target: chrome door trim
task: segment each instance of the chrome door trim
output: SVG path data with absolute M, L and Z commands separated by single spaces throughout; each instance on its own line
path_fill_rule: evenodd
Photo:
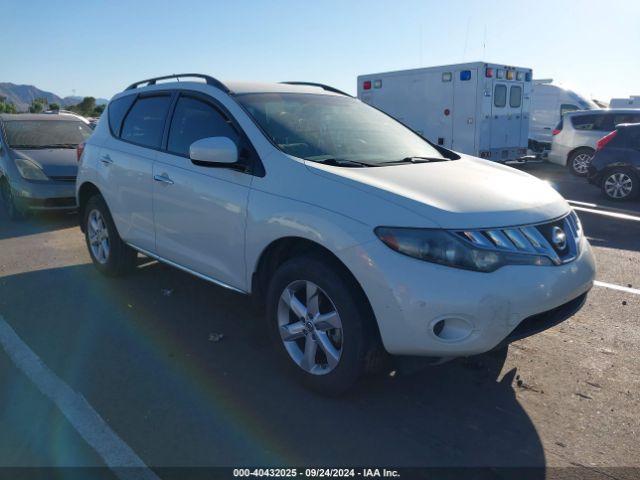
M 243 290 L 230 285 L 214 278 L 198 272 L 174 262 L 128 242 L 126 242 L 130 247 L 138 251 L 144 255 L 171 266 L 221 287 L 249 296 L 249 292 Z

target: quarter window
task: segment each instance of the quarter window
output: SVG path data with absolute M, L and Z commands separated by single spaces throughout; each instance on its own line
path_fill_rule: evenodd
M 494 91 L 494 106 L 501 108 L 506 106 L 507 87 L 502 84 L 496 84 Z
M 108 106 L 108 117 L 110 129 L 112 134 L 117 137 L 119 136 L 123 119 L 136 97 L 135 95 L 127 95 L 110 102 Z
M 521 106 L 522 92 L 522 87 L 517 85 L 512 85 L 510 88 L 509 101 L 509 105 L 513 108 L 517 108 Z
M 142 97 L 137 100 L 126 117 L 122 128 L 121 139 L 147 147 L 159 148 L 161 144 L 165 121 L 171 99 L 170 95 L 160 95 L 162 96 Z
M 190 144 L 203 138 L 221 136 L 231 138 L 237 145 L 238 141 L 238 134 L 234 128 L 229 122 L 216 108 L 209 104 L 191 97 L 181 97 L 177 103 L 170 127 L 167 149 L 172 153 L 188 156 Z

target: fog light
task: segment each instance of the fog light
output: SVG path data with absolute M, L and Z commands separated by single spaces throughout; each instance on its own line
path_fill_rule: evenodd
M 446 319 L 441 319 L 434 322 L 431 327 L 434 335 L 440 339 L 449 342 L 454 342 L 463 340 L 469 336 L 472 332 L 473 328 L 469 321 L 459 318 L 444 318 Z

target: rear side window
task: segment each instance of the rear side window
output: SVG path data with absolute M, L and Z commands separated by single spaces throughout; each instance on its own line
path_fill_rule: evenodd
M 636 123 L 640 122 L 640 114 L 625 113 L 623 114 L 613 114 L 613 125 L 614 127 L 620 124 L 625 123 Z
M 571 117 L 571 122 L 573 126 L 576 130 L 596 130 L 596 123 L 602 124 L 602 118 L 598 123 L 597 120 L 598 120 L 597 115 L 580 115 Z
M 167 113 L 171 100 L 170 95 L 161 95 L 163 96 L 140 97 L 135 103 L 127 115 L 122 126 L 121 139 L 140 145 L 153 148 L 159 148 L 161 144 L 164 126 Z
M 633 148 L 640 148 L 640 126 L 636 126 L 638 127 L 630 127 L 626 129 L 627 131 L 627 135 L 626 135 L 629 140 L 630 146 Z
M 108 108 L 108 115 L 109 125 L 112 135 L 119 137 L 123 119 L 137 95 L 128 95 L 110 102 Z
M 195 98 L 183 96 L 178 100 L 170 126 L 167 150 L 176 154 L 188 156 L 190 145 L 197 140 L 208 137 L 223 136 L 231 138 L 237 145 L 238 141 L 238 133 L 221 112 L 213 106 Z
M 501 108 L 506 106 L 507 87 L 502 84 L 496 84 L 494 91 L 494 106 Z
M 512 85 L 510 88 L 509 101 L 509 105 L 513 108 L 517 108 L 521 106 L 522 92 L 522 87 L 517 85 Z

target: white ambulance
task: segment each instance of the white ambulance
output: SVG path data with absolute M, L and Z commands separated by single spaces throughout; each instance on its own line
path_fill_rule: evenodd
M 434 143 L 456 151 L 495 161 L 502 162 L 519 159 L 527 154 L 532 69 L 482 62 L 468 63 L 364 75 L 359 76 L 357 88 L 358 98 L 394 117 Z

